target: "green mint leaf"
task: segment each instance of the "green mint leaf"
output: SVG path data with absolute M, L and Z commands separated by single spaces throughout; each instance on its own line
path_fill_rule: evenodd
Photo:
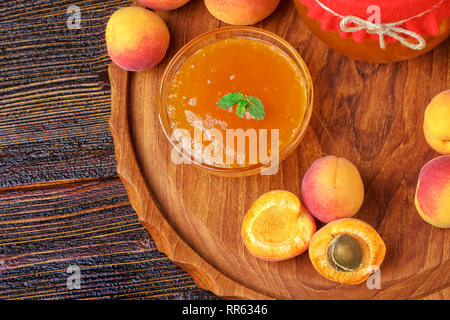
M 224 109 L 227 109 L 238 103 L 245 98 L 244 97 L 242 93 L 235 92 L 237 93 L 230 93 L 226 94 L 223 98 L 222 97 L 218 103 L 218 106 Z
M 265 113 L 264 106 L 261 101 L 257 98 L 253 96 L 250 96 L 246 98 L 247 103 L 248 101 L 247 111 L 255 118 L 261 120 L 265 119 L 264 118 Z
M 237 115 L 241 118 L 243 117 L 246 111 L 246 106 L 247 108 L 248 102 L 246 100 L 242 100 L 238 103 L 236 111 Z

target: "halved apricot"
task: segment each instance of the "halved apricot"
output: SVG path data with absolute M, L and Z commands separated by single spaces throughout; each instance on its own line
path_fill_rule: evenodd
M 329 223 L 315 233 L 311 240 L 309 248 L 309 255 L 313 265 L 318 272 L 326 278 L 333 281 L 346 284 L 358 284 L 363 282 L 380 267 L 385 257 L 386 247 L 384 242 L 375 229 L 368 224 L 360 220 L 351 218 L 344 218 Z
M 297 256 L 303 252 L 308 248 L 309 242 L 316 229 L 314 218 L 309 213 L 301 203 L 298 197 L 292 193 L 287 191 L 276 190 L 264 194 L 257 199 L 244 217 L 241 232 L 244 243 L 247 249 L 256 257 L 266 260 L 284 260 Z

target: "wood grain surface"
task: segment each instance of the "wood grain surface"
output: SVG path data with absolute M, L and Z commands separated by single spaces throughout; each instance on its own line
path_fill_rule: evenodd
M 119 7 L 129 5 L 131 1 L 117 0 L 56 0 L 10 1 L 2 0 L 0 7 L 0 299 L 58 299 L 65 298 L 100 299 L 109 298 L 138 299 L 217 299 L 214 295 L 199 288 L 188 274 L 175 265 L 155 248 L 154 242 L 139 222 L 129 203 L 124 187 L 117 176 L 113 145 L 108 126 L 110 110 L 110 88 L 107 71 L 110 61 L 105 48 L 104 31 L 108 17 Z M 70 290 L 66 287 L 67 268 L 72 265 L 79 265 L 81 273 L 81 289 Z M 79 5 L 81 12 L 81 29 L 69 30 L 66 25 L 68 5 Z
M 13 186 L 59 180 L 98 177 L 111 177 L 115 175 L 115 167 L 111 137 L 106 133 L 110 106 L 110 94 L 105 71 L 110 60 L 105 50 L 104 31 L 108 17 L 119 6 L 128 5 L 129 1 L 85 1 L 2 1 L 0 5 L 0 147 L 0 187 Z M 67 12 L 68 5 L 79 5 L 81 12 L 81 29 L 68 29 L 66 23 L 68 17 Z
M 157 251 L 153 242 L 146 231 L 137 220 L 134 212 L 130 207 L 123 186 L 118 178 L 110 178 L 60 184 L 2 191 L 0 195 L 0 299 L 18 299 L 29 298 L 50 299 L 73 298 L 158 298 L 196 298 L 213 297 L 202 292 L 187 274 L 171 263 L 164 255 Z M 80 268 L 81 279 L 80 288 L 69 290 L 65 282 L 71 273 L 66 272 L 69 266 L 76 266 Z
M 332 299 L 357 298 L 394 299 L 417 299 L 450 287 L 450 231 L 431 227 L 422 220 L 414 209 L 413 199 L 419 169 L 436 155 L 426 143 L 421 129 L 424 109 L 434 95 L 450 87 L 449 56 L 448 41 L 429 53 L 413 60 L 395 64 L 377 65 L 354 61 L 331 50 L 311 34 L 296 14 L 291 1 L 283 2 L 272 16 L 258 25 L 285 38 L 300 52 L 310 70 L 315 88 L 314 111 L 310 127 L 300 147 L 283 162 L 279 173 L 274 176 L 255 176 L 244 178 L 224 178 L 213 176 L 189 165 L 177 166 L 170 161 L 171 148 L 160 127 L 158 119 L 156 95 L 158 82 L 169 59 L 181 46 L 194 37 L 222 25 L 209 15 L 201 1 L 194 1 L 176 12 L 161 13 L 172 33 L 172 43 L 168 55 L 161 65 L 147 72 L 128 73 L 111 64 L 110 71 L 113 91 L 111 125 L 114 136 L 119 173 L 127 188 L 131 203 L 140 218 L 155 238 L 158 248 L 187 270 L 201 286 L 226 297 L 267 298 L 297 299 L 320 298 Z M 338 285 L 322 278 L 313 268 L 306 255 L 282 262 L 270 262 L 258 260 L 246 251 L 240 238 L 240 226 L 244 213 L 261 193 L 274 189 L 285 189 L 299 194 L 302 176 L 315 159 L 326 154 L 334 154 L 348 158 L 359 167 L 365 186 L 365 202 L 356 217 L 368 222 L 378 230 L 387 244 L 387 255 L 382 270 L 382 290 L 369 290 L 364 284 L 357 286 Z

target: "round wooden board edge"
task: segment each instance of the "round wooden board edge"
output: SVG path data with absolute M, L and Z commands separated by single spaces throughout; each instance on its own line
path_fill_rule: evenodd
M 136 211 L 140 221 L 152 236 L 158 250 L 166 254 L 169 259 L 189 273 L 197 284 L 202 288 L 208 290 L 225 299 L 246 299 L 264 300 L 273 298 L 260 293 L 232 280 L 202 258 L 179 236 L 162 214 L 150 191 L 147 187 L 141 168 L 135 155 L 129 123 L 128 106 L 128 91 L 130 72 L 121 69 L 112 62 L 108 69 L 111 86 L 111 113 L 109 125 L 113 138 L 117 163 L 117 172 L 126 189 L 131 206 Z M 143 220 L 144 216 L 151 217 L 148 221 Z
M 118 174 L 126 189 L 130 203 L 137 214 L 142 225 L 148 230 L 156 244 L 158 250 L 167 255 L 169 259 L 189 273 L 197 284 L 202 288 L 210 291 L 223 298 L 230 299 L 253 299 L 257 300 L 270 299 L 275 299 L 243 285 L 227 276 L 210 264 L 199 255 L 179 236 L 166 219 L 159 208 L 157 202 L 148 187 L 135 154 L 129 122 L 128 105 L 129 84 L 132 73 L 126 71 L 111 63 L 109 67 L 109 76 L 111 84 L 111 103 L 110 130 L 113 136 Z M 441 283 L 438 275 L 450 265 L 450 260 L 419 275 L 410 277 L 409 280 L 415 280 L 421 283 L 417 288 L 408 288 L 407 299 L 420 299 L 447 288 L 450 283 Z M 389 286 L 388 290 L 380 295 L 376 294 L 370 299 L 395 299 L 403 284 L 397 283 Z

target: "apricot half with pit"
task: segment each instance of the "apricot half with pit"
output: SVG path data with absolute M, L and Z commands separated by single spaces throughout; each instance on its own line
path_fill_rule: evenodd
M 309 248 L 309 255 L 313 265 L 320 274 L 329 280 L 345 284 L 358 284 L 363 282 L 374 272 L 380 267 L 385 257 L 386 247 L 384 242 L 375 229 L 368 224 L 360 220 L 352 218 L 344 218 L 329 223 L 315 233 L 311 240 Z
M 292 193 L 287 191 L 276 190 L 264 194 L 255 201 L 244 217 L 242 225 L 241 234 L 245 245 L 249 252 L 260 259 L 269 260 L 283 260 L 292 258 L 302 253 L 308 248 L 309 242 L 316 229 L 314 218 L 309 213 L 301 203 L 298 197 Z

